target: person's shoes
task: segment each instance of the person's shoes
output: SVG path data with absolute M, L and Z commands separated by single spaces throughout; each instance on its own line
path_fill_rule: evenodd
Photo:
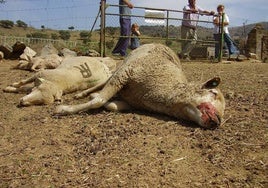
M 238 55 L 236 59 L 235 60 L 239 62 L 240 62 L 246 59 L 246 57 L 241 56 L 243 55 Z
M 126 52 L 125 54 L 121 53 L 113 53 L 112 51 L 112 55 L 115 56 L 119 56 L 123 57 L 127 56 Z
M 213 63 L 219 63 L 219 62 L 218 58 L 214 58 L 210 61 Z
M 178 56 L 180 60 L 185 61 L 189 61 L 187 62 L 191 61 L 190 57 L 188 55 L 184 55 L 180 53 L 178 53 Z
M 112 53 L 113 56 L 121 56 L 121 54 L 119 53 Z
M 187 56 L 183 58 L 183 61 L 190 62 L 191 61 L 190 57 Z
M 239 54 L 237 53 L 233 53 L 235 54 L 230 54 L 229 58 L 226 60 L 233 61 L 243 61 L 243 57 Z

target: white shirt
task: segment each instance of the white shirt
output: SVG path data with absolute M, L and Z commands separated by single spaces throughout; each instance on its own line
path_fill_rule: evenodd
M 220 33 L 219 32 L 219 27 L 221 27 L 215 24 L 214 25 L 214 34 Z M 225 33 L 229 34 L 228 26 L 227 25 L 223 27 L 224 34 Z M 224 22 L 228 22 L 229 24 L 229 18 L 227 14 L 224 14 Z M 219 18 L 220 23 L 222 20 L 222 16 L 218 16 L 220 17 L 215 17 L 214 20 Z
M 196 27 L 198 22 L 194 20 L 199 20 L 199 14 L 195 13 L 188 13 L 184 12 L 183 15 L 182 25 L 186 26 L 187 27 L 191 27 L 195 28 Z M 183 11 L 187 11 L 192 9 L 191 8 L 190 5 L 188 5 L 184 7 L 183 10 Z M 198 11 L 198 13 L 202 13 L 205 11 L 199 7 L 196 7 Z

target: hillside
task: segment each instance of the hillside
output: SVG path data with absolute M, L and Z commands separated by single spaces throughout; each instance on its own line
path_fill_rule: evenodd
M 232 27 L 229 29 L 232 36 L 236 36 L 240 38 L 244 36 L 244 32 L 247 35 L 256 25 L 257 24 L 261 24 L 265 30 L 268 30 L 268 22 L 259 22 L 261 23 L 257 23 L 245 25 L 245 28 L 244 26 Z
M 4 28 L 0 27 L 0 36 L 9 36 L 26 37 L 24 36 L 37 32 L 45 33 L 49 38 L 53 33 L 57 33 L 60 31 L 49 29 L 38 29 L 30 27 L 26 28 L 25 28 L 14 26 L 13 28 L 9 29 Z M 145 26 L 141 25 L 140 29 L 143 35 L 155 37 L 164 37 L 166 36 L 165 31 L 166 33 L 166 30 L 164 26 Z M 251 30 L 257 23 L 253 23 L 255 24 L 249 24 L 244 26 L 232 27 L 230 28 L 230 32 L 232 36 L 239 38 L 243 37 L 248 34 Z M 212 36 L 213 32 L 212 28 L 199 27 L 199 30 L 198 30 L 200 38 L 205 39 Z M 180 35 L 180 27 L 172 26 L 170 26 L 169 31 L 169 36 L 174 37 L 176 37 Z M 79 35 L 81 31 L 77 30 L 72 30 L 74 31 L 69 30 L 71 36 L 69 40 L 78 40 L 80 39 L 80 35 Z M 268 30 L 268 22 L 260 22 L 262 23 L 258 23 L 263 25 L 264 29 Z M 97 40 L 99 38 L 95 35 L 98 35 L 98 30 L 96 30 L 93 34 L 93 38 Z M 112 35 L 119 32 L 119 28 L 113 28 L 113 33 Z M 112 29 L 110 28 L 107 29 L 110 30 Z M 109 35 L 109 31 L 107 33 Z
M 48 36 L 49 39 L 51 36 L 51 34 L 59 34 L 59 32 L 58 30 L 46 29 L 38 29 L 30 27 L 25 28 L 14 26 L 13 28 L 9 29 L 0 27 L 0 36 L 12 36 L 21 37 L 25 37 L 34 33 L 39 32 L 44 34 Z M 77 30 L 71 31 L 69 29 L 71 36 L 69 40 L 74 41 L 74 40 L 78 40 L 80 39 L 80 35 L 79 35 L 81 31 L 75 31 Z
M 259 23 L 250 24 L 243 26 L 231 27 L 229 28 L 230 34 L 236 38 L 243 38 L 254 28 L 256 24 L 261 24 L 264 28 L 264 29 L 268 30 L 268 22 L 261 22 Z M 166 36 L 165 35 L 166 30 L 164 26 L 140 26 L 140 29 L 144 35 L 150 35 L 158 37 L 162 36 Z M 199 38 L 201 39 L 205 39 L 212 38 L 213 34 L 213 28 L 199 27 L 198 30 Z M 170 26 L 169 31 L 169 36 L 172 37 L 177 37 L 179 34 L 180 36 L 180 27 Z
M 25 28 L 15 26 L 10 29 L 2 28 L 0 26 L 0 36 L 8 36 L 23 37 L 30 36 L 36 33 L 44 34 L 48 38 L 52 38 L 53 34 L 59 36 L 59 31 L 50 29 L 38 29 L 29 27 Z M 140 30 L 142 34 L 141 39 L 142 37 L 141 44 L 148 43 L 156 42 L 165 43 L 167 40 L 162 40 L 167 37 L 167 31 L 166 27 L 162 26 L 149 26 L 141 25 Z M 75 30 L 68 30 L 70 34 L 70 39 L 67 41 L 74 41 L 79 43 L 75 48 L 80 51 L 84 52 L 89 49 L 93 49 L 99 51 L 99 41 L 100 37 L 99 34 L 99 30 L 93 31 L 90 39 L 90 43 L 84 43 L 80 36 L 83 31 Z M 232 37 L 238 45 L 243 45 L 239 47 L 242 49 L 246 38 L 248 34 L 257 23 L 243 26 L 235 27 L 230 27 L 230 32 Z M 110 54 L 116 42 L 120 32 L 120 27 L 106 27 L 106 54 Z M 199 27 L 198 32 L 199 40 L 209 41 L 213 41 L 213 28 Z M 174 26 L 170 25 L 168 29 L 168 37 L 173 38 L 180 39 L 180 26 Z M 177 52 L 181 47 L 181 42 L 173 42 L 173 40 L 170 40 L 168 46 Z M 262 26 L 268 31 L 268 22 L 261 22 Z M 32 45 L 31 47 L 36 50 L 42 47 L 44 45 L 40 45 L 34 46 Z M 61 48 L 62 44 L 59 46 L 54 46 Z M 4 42 L 0 41 L 0 45 Z M 38 38 L 43 38 L 41 37 L 35 37 Z

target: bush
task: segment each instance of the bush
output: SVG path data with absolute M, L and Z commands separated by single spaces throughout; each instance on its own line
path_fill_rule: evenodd
M 51 39 L 55 40 L 59 39 L 59 35 L 56 33 L 51 33 Z
M 91 37 L 90 36 L 90 32 L 86 31 L 81 31 L 80 34 L 80 38 L 83 39 Z
M 0 22 L 0 26 L 4 28 L 8 28 L 9 29 L 13 27 L 14 26 L 14 22 L 9 20 L 1 20 Z
M 172 44 L 172 40 L 166 40 L 166 45 L 170 47 Z
M 106 46 L 108 49 L 112 49 L 114 46 L 114 42 L 115 41 L 111 40 L 107 42 L 106 41 Z
M 116 35 L 115 34 L 118 29 L 115 27 L 106 27 L 106 31 L 108 34 L 114 36 L 112 35 Z
M 84 44 L 86 44 L 91 41 L 90 38 L 91 36 L 90 32 L 86 31 L 82 31 L 81 33 L 80 31 L 80 38 L 82 39 Z
M 61 30 L 59 31 L 60 37 L 61 39 L 66 40 L 70 39 L 70 35 L 71 36 L 69 31 Z
M 36 33 L 27 34 L 26 37 L 31 38 L 41 38 L 48 39 L 48 35 L 44 33 L 38 32 L 34 32 Z

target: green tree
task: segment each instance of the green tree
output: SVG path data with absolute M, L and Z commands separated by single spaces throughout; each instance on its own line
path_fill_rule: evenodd
M 0 22 L 0 26 L 4 28 L 9 28 L 9 29 L 13 27 L 14 26 L 14 22 L 9 20 L 1 20 Z
M 44 31 L 45 27 L 44 25 L 41 25 L 41 30 Z
M 61 39 L 66 40 L 70 39 L 70 35 L 71 36 L 69 31 L 61 30 L 59 31 L 60 37 Z
M 16 23 L 18 27 L 20 27 L 27 28 L 28 26 L 26 23 L 20 20 L 17 20 Z
M 71 26 L 67 28 L 72 31 L 73 29 L 74 31 L 74 26 Z

